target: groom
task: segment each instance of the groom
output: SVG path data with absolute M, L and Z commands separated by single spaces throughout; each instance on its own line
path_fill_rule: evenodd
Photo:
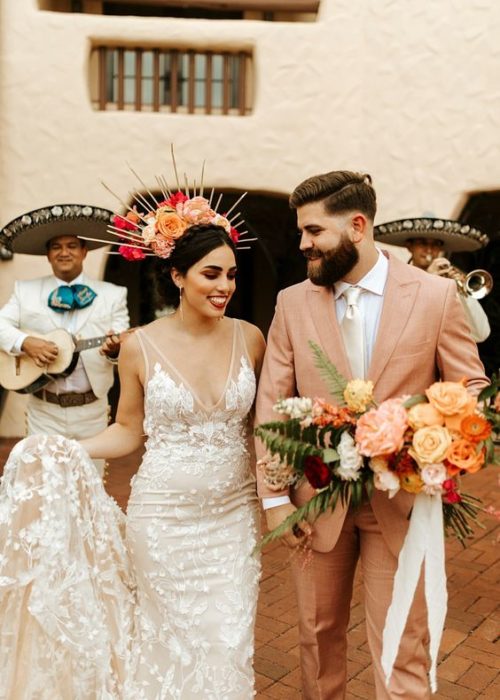
M 325 397 L 327 390 L 314 364 L 308 341 L 316 341 L 347 380 L 362 375 L 375 383 L 375 401 L 422 392 L 436 380 L 460 381 L 465 376 L 469 390 L 476 394 L 488 383 L 456 292 L 456 282 L 428 274 L 378 250 L 374 245 L 373 224 L 376 211 L 376 195 L 369 175 L 346 171 L 336 171 L 308 178 L 295 189 L 290 198 L 291 207 L 297 210 L 298 227 L 301 234 L 300 248 L 307 259 L 308 280 L 284 290 L 278 296 L 276 311 L 270 331 L 257 400 L 257 423 L 278 419 L 272 408 L 277 399 L 293 396 Z M 381 667 L 382 635 L 386 613 L 390 603 L 399 550 L 403 543 L 414 496 L 401 490 L 391 501 L 384 492 L 376 491 L 371 501 L 355 509 L 338 504 L 333 514 L 324 514 L 311 526 L 306 523 L 283 536 L 290 547 L 298 546 L 304 533 L 312 535 L 313 558 L 304 568 L 295 556 L 293 570 L 298 599 L 303 695 L 306 700 L 342 700 L 346 691 L 346 638 L 353 581 L 358 558 L 362 566 L 367 637 L 373 662 L 377 700 L 394 699 L 416 700 L 430 696 L 427 678 L 426 611 L 421 588 L 417 591 L 388 688 Z M 259 476 L 259 489 L 269 528 L 273 529 L 315 493 L 306 482 L 289 491 L 270 491 Z

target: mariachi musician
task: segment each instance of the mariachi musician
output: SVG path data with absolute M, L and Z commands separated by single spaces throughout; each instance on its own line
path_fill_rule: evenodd
M 478 300 L 491 291 L 492 279 L 486 270 L 475 270 L 467 275 L 452 265 L 446 256 L 454 252 L 471 252 L 486 246 L 489 241 L 487 235 L 468 225 L 456 221 L 427 217 L 421 217 L 394 221 L 378 225 L 374 230 L 375 241 L 405 247 L 412 253 L 409 263 L 430 273 L 452 278 L 457 282 L 457 291 L 471 329 L 472 338 L 478 343 L 483 341 L 490 335 L 490 327 L 487 316 Z
M 28 356 L 37 367 L 46 367 L 56 360 L 60 350 L 54 342 L 38 337 L 62 327 L 75 338 L 84 339 L 107 336 L 100 348 L 89 349 L 79 355 L 75 367 L 69 376 L 57 377 L 29 396 L 27 411 L 27 434 L 61 434 L 69 438 L 80 439 L 96 434 L 106 427 L 108 420 L 108 392 L 114 381 L 113 365 L 118 355 L 120 342 L 118 334 L 129 327 L 126 288 L 89 278 L 83 271 L 83 262 L 89 249 L 99 247 L 103 242 L 81 240 L 78 235 L 107 240 L 111 237 L 107 228 L 112 214 L 109 210 L 82 205 L 62 204 L 44 208 L 22 215 L 5 226 L 0 233 L 0 243 L 17 253 L 47 256 L 53 274 L 42 278 L 16 282 L 12 296 L 0 311 L 0 349 L 7 353 Z M 103 462 L 97 465 L 102 475 L 104 466 Z

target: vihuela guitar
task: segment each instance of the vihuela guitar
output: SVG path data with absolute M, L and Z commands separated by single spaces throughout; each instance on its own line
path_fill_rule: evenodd
M 41 389 L 56 378 L 69 376 L 75 368 L 80 352 L 86 350 L 100 346 L 107 339 L 108 335 L 79 340 L 75 340 L 71 334 L 63 329 L 56 329 L 44 335 L 30 331 L 24 331 L 29 335 L 57 344 L 59 351 L 57 357 L 53 362 L 42 367 L 37 366 L 32 358 L 26 355 L 14 355 L 0 350 L 0 385 L 6 389 L 25 394 L 32 393 Z M 121 340 L 124 334 L 116 334 Z

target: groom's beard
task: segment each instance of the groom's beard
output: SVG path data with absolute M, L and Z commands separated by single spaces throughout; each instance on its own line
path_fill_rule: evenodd
M 337 247 L 324 253 L 317 251 L 310 251 L 305 255 L 308 259 L 307 272 L 308 277 L 312 283 L 318 286 L 328 287 L 332 286 L 350 272 L 359 260 L 359 253 L 354 243 L 353 243 L 346 234 L 341 240 Z M 314 263 L 308 261 L 312 259 L 318 260 Z

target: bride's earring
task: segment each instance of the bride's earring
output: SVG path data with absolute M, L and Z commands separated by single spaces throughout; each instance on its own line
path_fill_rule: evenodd
M 183 288 L 181 285 L 179 288 L 179 307 L 180 317 L 181 321 L 183 321 L 183 317 L 182 300 Z

